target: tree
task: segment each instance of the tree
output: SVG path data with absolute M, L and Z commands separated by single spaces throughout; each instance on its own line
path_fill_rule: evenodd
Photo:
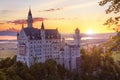
M 100 6 L 103 6 L 109 4 L 108 8 L 106 10 L 106 14 L 108 14 L 113 12 L 115 15 L 114 17 L 110 17 L 105 23 L 105 25 L 108 25 L 110 27 L 113 25 L 117 26 L 114 28 L 113 29 L 117 31 L 120 31 L 120 21 L 119 23 L 120 19 L 120 15 L 117 13 L 120 13 L 120 0 L 101 0 L 99 3 Z
M 6 77 L 4 73 L 0 71 L 0 80 L 6 80 Z

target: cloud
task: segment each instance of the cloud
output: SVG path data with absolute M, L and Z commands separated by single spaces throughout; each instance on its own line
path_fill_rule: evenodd
M 27 20 L 21 19 L 20 20 L 8 21 L 6 22 L 9 23 L 14 23 L 15 25 L 20 24 L 26 24 L 27 22 Z
M 35 17 L 37 18 L 33 18 L 33 22 L 36 22 L 44 20 L 65 20 L 65 18 L 47 18 Z
M 65 20 L 65 18 L 49 18 L 52 20 Z
M 65 6 L 61 8 L 52 8 L 43 10 L 39 10 L 39 12 L 53 12 L 63 10 L 70 10 L 83 8 L 90 7 L 98 4 L 96 1 L 92 1 L 90 2 L 79 3 L 68 5 L 69 6 Z M 69 1 L 67 0 L 64 0 L 61 2 L 65 1 Z M 58 0 L 58 1 L 59 1 L 60 0 Z
M 40 17 L 36 17 L 34 18 L 33 19 L 33 23 L 42 21 L 43 20 L 64 20 L 66 18 L 44 18 Z M 9 21 L 5 22 L 8 23 L 14 23 L 15 25 L 22 24 L 27 24 L 27 20 L 23 19 L 17 19 L 19 20 Z M 1 22 L 1 24 L 2 24 L 2 23 Z M 4 24 L 4 23 L 3 22 L 3 24 Z
M 59 11 L 63 9 L 64 8 L 50 8 L 52 9 L 48 9 L 40 11 L 38 12 L 50 12 Z
M 0 22 L 0 25 L 4 24 L 4 22 Z
M 36 22 L 44 20 L 48 20 L 48 18 L 36 17 L 34 19 L 33 17 L 33 22 Z
M 15 11 L 9 10 L 0 10 L 0 13 L 3 14 L 14 12 Z
M 8 21 L 5 23 L 14 23 L 15 25 L 22 24 L 27 24 L 27 20 L 25 19 L 17 19 L 19 20 Z M 47 20 L 48 18 L 36 17 L 37 18 L 33 18 L 33 23 L 38 22 L 43 20 Z

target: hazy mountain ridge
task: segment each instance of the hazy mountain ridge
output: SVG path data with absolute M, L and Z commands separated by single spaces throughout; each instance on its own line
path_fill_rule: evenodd
M 102 33 L 92 34 L 88 34 L 82 33 L 81 32 L 80 37 L 94 37 L 103 39 L 103 38 L 107 39 L 111 37 L 112 36 L 114 36 L 118 33 L 114 32 L 116 33 Z M 66 37 L 66 38 L 70 37 L 70 38 L 74 37 L 74 34 L 62 34 L 62 37 Z
M 83 37 L 94 37 L 103 38 L 107 38 L 107 39 L 112 36 L 116 35 L 118 33 L 101 33 L 93 34 L 89 34 L 81 33 L 80 36 Z M 18 33 L 19 31 L 13 28 L 9 28 L 8 30 L 0 31 L 0 36 L 16 36 L 17 35 L 17 31 Z M 61 36 L 62 34 L 62 38 L 73 38 L 74 36 L 74 34 L 66 34 L 62 33 Z
M 0 36 L 16 36 L 17 34 L 17 32 L 20 32 L 14 28 L 9 28 L 9 29 L 2 31 L 0 31 Z

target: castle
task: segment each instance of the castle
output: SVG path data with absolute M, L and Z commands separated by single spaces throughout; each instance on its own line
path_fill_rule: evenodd
M 63 66 L 67 69 L 72 71 L 73 69 L 77 69 L 78 64 L 79 66 L 80 54 L 80 36 L 78 27 L 75 31 L 73 43 L 74 41 L 74 44 L 69 44 L 65 42 L 65 39 L 61 39 L 61 36 L 57 29 L 45 29 L 45 27 L 43 22 L 42 20 L 41 29 L 34 28 L 32 24 L 33 24 L 33 20 L 31 10 L 29 9 L 27 22 L 28 26 L 26 28 L 22 27 L 21 31 L 17 34 L 17 39 L 18 43 L 17 45 L 18 49 L 17 56 L 17 61 L 19 61 L 23 63 L 26 63 L 28 67 L 29 67 L 36 62 L 39 63 L 39 62 L 43 63 L 48 59 L 52 59 L 54 60 L 59 64 Z

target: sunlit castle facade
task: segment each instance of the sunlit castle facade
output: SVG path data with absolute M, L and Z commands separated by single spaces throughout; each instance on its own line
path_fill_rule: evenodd
M 41 29 L 34 28 L 32 24 L 33 22 L 31 10 L 29 10 L 27 22 L 28 25 L 27 28 L 22 27 L 22 29 L 17 35 L 17 39 L 18 43 L 17 48 L 18 46 L 17 61 L 23 62 L 21 63 L 26 63 L 28 67 L 29 67 L 36 62 L 39 63 L 43 63 L 48 59 L 52 59 L 54 60 L 59 64 L 63 66 L 67 69 L 70 70 L 77 69 L 78 65 L 79 65 L 80 55 L 80 38 L 79 31 L 78 27 L 75 31 L 74 40 L 74 44 L 71 45 L 65 42 L 65 39 L 61 39 L 61 36 L 57 29 L 45 29 L 44 23 L 42 21 L 41 28 Z

